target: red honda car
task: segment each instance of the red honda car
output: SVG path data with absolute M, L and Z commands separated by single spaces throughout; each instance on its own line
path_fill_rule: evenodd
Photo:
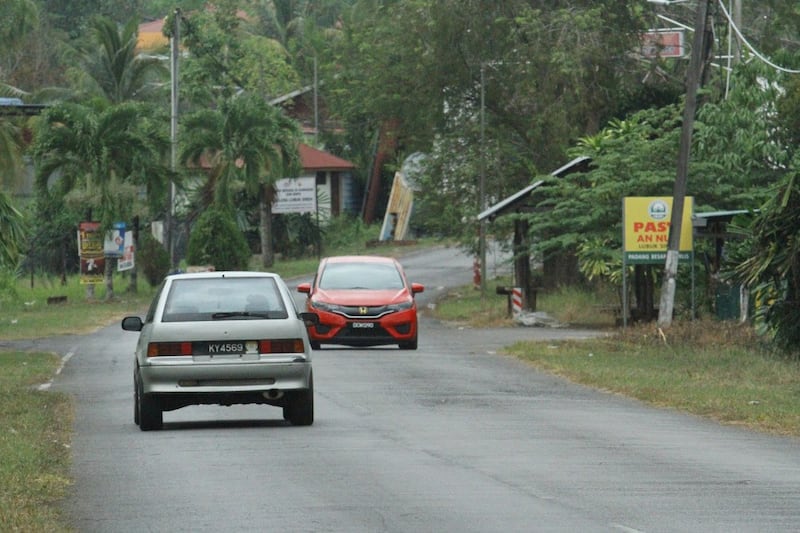
M 305 308 L 319 316 L 319 323 L 307 329 L 312 348 L 318 349 L 322 343 L 354 346 L 370 346 L 398 344 L 401 349 L 418 349 L 417 308 L 414 295 L 424 291 L 424 286 L 418 283 L 409 283 L 400 263 L 393 258 L 380 256 L 336 256 L 322 259 L 312 282 L 298 285 L 297 290 L 308 295 Z

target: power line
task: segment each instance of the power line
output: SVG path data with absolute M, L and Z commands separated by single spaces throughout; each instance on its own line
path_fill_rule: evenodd
M 779 71 L 792 74 L 800 74 L 800 70 L 790 69 L 777 65 L 756 50 L 747 40 L 735 24 L 730 14 L 725 7 L 722 0 L 717 0 L 728 23 L 737 36 L 754 55 L 766 64 Z

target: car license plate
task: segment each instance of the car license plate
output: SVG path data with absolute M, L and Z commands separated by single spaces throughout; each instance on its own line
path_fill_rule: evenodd
M 354 329 L 363 328 L 367 329 L 375 327 L 373 322 L 354 322 L 353 321 L 352 326 Z
M 194 348 L 194 353 L 198 354 L 219 355 L 240 355 L 246 353 L 245 342 L 241 341 L 227 341 L 223 342 L 215 342 L 201 343 L 201 345 Z

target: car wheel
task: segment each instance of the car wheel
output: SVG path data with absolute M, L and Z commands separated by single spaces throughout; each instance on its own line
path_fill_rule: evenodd
M 310 347 L 311 345 L 312 350 L 319 350 L 321 346 L 319 342 L 312 342 L 314 341 L 310 342 Z
M 297 391 L 292 391 L 289 395 L 287 402 L 283 409 L 283 413 L 284 419 L 289 421 L 292 425 L 299 426 L 308 426 L 313 424 L 314 418 L 313 378 L 313 375 L 309 379 L 309 385 L 308 389 Z
M 163 413 L 157 401 L 150 395 L 144 395 L 140 379 L 138 379 L 136 389 L 136 406 L 138 413 L 139 428 L 143 431 L 158 430 L 163 427 Z
M 139 411 L 139 387 L 137 378 L 135 373 L 134 376 L 134 403 L 133 407 L 134 415 L 134 421 L 137 426 L 140 424 Z
M 418 347 L 418 340 L 416 337 L 412 340 L 407 342 L 399 343 L 399 348 L 405 350 L 416 350 Z

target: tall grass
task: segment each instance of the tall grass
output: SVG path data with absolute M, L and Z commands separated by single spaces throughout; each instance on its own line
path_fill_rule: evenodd
M 610 290 L 602 288 L 591 290 L 579 287 L 561 287 L 552 291 L 545 291 L 537 296 L 537 309 L 546 312 L 563 324 L 578 327 L 600 328 L 615 327 L 618 315 L 614 312 L 620 306 L 618 297 Z
M 0 339 L 11 340 L 63 334 L 78 334 L 92 331 L 126 314 L 136 314 L 146 307 L 153 293 L 153 288 L 140 277 L 136 292 L 129 292 L 130 280 L 128 275 L 116 274 L 114 281 L 114 298 L 107 300 L 104 285 L 95 285 L 94 298 L 87 297 L 87 286 L 80 283 L 79 275 L 67 276 L 66 283 L 62 284 L 60 278 L 43 276 L 15 279 L 14 291 L 4 291 L 5 296 L 0 302 Z M 47 301 L 56 297 L 58 302 Z
M 779 357 L 770 351 L 754 333 L 751 326 L 736 322 L 708 319 L 692 321 L 675 322 L 668 330 L 660 330 L 653 324 L 640 324 L 618 331 L 615 335 L 586 342 L 517 343 L 508 351 L 542 369 L 586 385 L 623 394 L 659 406 L 666 406 L 725 422 L 773 433 L 800 436 L 800 406 L 797 401 L 797 392 L 800 388 L 800 362 Z
M 66 531 L 58 511 L 57 501 L 65 495 L 69 485 L 69 443 L 73 413 L 69 398 L 61 394 L 39 391 L 34 386 L 50 379 L 59 362 L 58 357 L 52 354 L 7 352 L 0 353 L 0 440 L 0 531 L 43 531 L 51 532 Z
M 511 278 L 501 277 L 491 281 L 484 296 L 470 285 L 451 290 L 436 305 L 436 316 L 440 319 L 468 324 L 474 327 L 492 327 L 513 326 L 516 322 L 512 319 L 509 307 L 508 296 L 496 294 L 495 285 L 510 286 Z M 594 292 L 579 288 L 565 287 L 550 291 L 541 291 L 536 294 L 536 311 L 545 312 L 562 324 L 580 327 L 594 327 L 599 328 L 614 327 L 616 318 L 613 309 L 618 306 L 614 302 L 613 295 L 598 291 Z

